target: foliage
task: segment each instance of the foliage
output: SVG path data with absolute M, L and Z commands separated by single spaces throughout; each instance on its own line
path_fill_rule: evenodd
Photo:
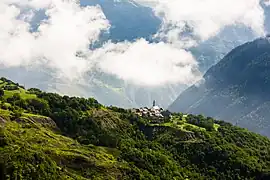
M 29 90 L 28 88 L 28 93 L 33 94 L 41 94 L 42 92 L 42 91 L 36 88 L 30 88 Z
M 3 97 L 4 95 L 4 91 L 1 87 L 0 89 L 0 97 Z
M 19 87 L 18 86 L 10 85 L 6 85 L 5 87 L 4 85 L 4 90 L 12 90 L 10 91 L 15 90 L 19 90 Z
M 23 113 L 24 112 L 20 109 L 14 109 L 12 113 L 12 119 L 14 119 L 14 120 L 21 117 Z
M 171 119 L 154 124 L 146 118 L 138 117 L 129 110 L 116 107 L 105 107 L 92 98 L 87 99 L 83 98 L 63 96 L 53 93 L 46 93 L 36 89 L 19 91 L 3 91 L 12 94 L 1 99 L 0 120 L 0 179 L 154 179 L 234 179 L 270 179 L 270 143 L 269 139 L 222 121 L 218 121 L 209 117 L 189 115 L 185 115 L 181 113 L 173 113 Z M 7 79 L 1 79 L 2 83 L 7 83 Z M 51 124 L 56 126 L 45 126 Z
M 186 121 L 191 124 L 196 125 L 200 127 L 204 128 L 210 131 L 214 130 L 214 119 L 213 119 L 209 117 L 206 118 L 203 116 L 202 115 L 196 116 L 190 114 L 190 116 L 189 114 L 186 118 Z
M 117 155 L 112 153 L 109 149 L 92 146 L 83 146 L 71 139 L 57 134 L 37 123 L 32 124 L 31 122 L 23 124 L 19 124 L 14 122 L 9 122 L 1 133 L 0 136 L 1 144 L 0 148 L 1 152 L 0 157 L 0 170 L 2 179 L 56 179 L 82 179 L 86 178 L 93 179 L 107 179 L 110 177 L 117 178 L 121 175 L 118 171 L 126 164 L 116 161 Z

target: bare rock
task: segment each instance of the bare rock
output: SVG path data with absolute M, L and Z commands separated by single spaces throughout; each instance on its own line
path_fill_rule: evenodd
M 18 123 L 30 123 L 34 124 L 36 123 L 40 124 L 44 127 L 46 127 L 56 130 L 58 130 L 58 128 L 56 124 L 52 119 L 48 117 L 38 116 L 31 116 L 27 117 L 21 117 L 16 119 L 15 121 Z
M 0 115 L 0 125 L 3 124 L 7 123 L 6 122 L 6 120 L 2 117 Z

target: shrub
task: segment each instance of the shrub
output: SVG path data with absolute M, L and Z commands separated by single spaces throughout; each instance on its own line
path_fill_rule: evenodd
M 3 97 L 4 95 L 4 90 L 2 89 L 0 89 L 0 97 Z
M 19 87 L 14 85 L 6 85 L 5 87 L 4 85 L 4 90 L 8 90 L 11 91 L 15 90 L 19 90 Z
M 16 119 L 22 116 L 23 111 L 20 109 L 16 110 L 13 110 L 12 115 L 12 119 Z

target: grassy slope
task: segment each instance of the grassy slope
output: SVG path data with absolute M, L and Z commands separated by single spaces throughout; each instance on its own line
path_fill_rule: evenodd
M 4 98 L 6 99 L 11 97 L 15 94 L 18 93 L 16 94 L 20 94 L 21 98 L 26 100 L 27 99 L 31 99 L 36 98 L 36 95 L 35 94 L 31 94 L 26 90 L 20 87 L 19 88 L 18 90 L 4 90 Z M 0 81 L 0 88 L 4 88 L 4 86 L 8 85 L 8 83 L 1 80 Z M 10 106 L 10 104 L 8 103 L 6 103 L 6 106 Z M 10 86 L 16 86 L 15 84 L 11 84 Z
M 64 136 L 49 128 L 47 128 L 42 124 L 35 121 L 31 118 L 47 118 L 41 115 L 37 115 L 27 112 L 23 112 L 22 117 L 24 121 L 20 123 L 15 121 L 11 121 L 12 111 L 0 109 L 0 117 L 4 118 L 6 123 L 0 122 L 0 171 L 1 165 L 5 165 L 5 169 L 9 171 L 10 177 L 3 177 L 1 178 L 14 179 L 19 176 L 40 179 L 128 179 L 127 172 L 136 167 L 140 167 L 136 162 L 140 156 L 134 155 L 137 159 L 129 162 L 124 160 L 118 161 L 121 153 L 119 149 L 90 145 L 82 145 L 75 140 Z M 209 147 L 207 136 L 217 138 L 212 140 L 219 142 L 222 141 L 219 147 L 215 147 L 218 153 L 220 147 L 233 148 L 238 149 L 239 156 L 235 156 L 236 162 L 245 162 L 249 165 L 255 164 L 260 161 L 258 155 L 264 153 L 268 155 L 270 148 L 269 140 L 263 139 L 256 135 L 236 128 L 233 132 L 234 134 L 219 124 L 214 124 L 215 132 L 208 133 L 206 129 L 186 122 L 186 114 L 181 119 L 177 116 L 172 117 L 170 122 L 155 125 L 161 127 L 168 127 L 184 133 L 188 133 L 192 131 L 186 129 L 187 126 L 191 126 L 194 130 L 205 134 L 205 137 L 196 137 L 196 139 L 182 139 L 177 137 L 173 139 L 165 133 L 157 135 L 156 140 L 161 143 L 168 143 L 172 151 L 161 157 L 167 161 L 174 162 L 171 157 L 167 160 L 169 153 L 178 152 L 175 158 L 179 159 L 184 157 L 190 160 L 190 163 L 197 159 L 195 150 L 202 148 Z M 91 117 L 101 130 L 115 133 L 126 134 L 125 129 L 129 129 L 130 125 L 121 118 L 122 113 L 114 112 L 103 106 L 101 109 L 91 109 L 84 113 L 88 116 Z M 31 94 L 26 90 L 20 88 L 19 90 L 9 91 L 5 91 L 4 99 L 10 97 L 15 93 L 19 93 L 23 99 L 36 98 L 36 95 Z M 251 150 L 250 141 L 258 142 L 262 146 L 268 147 L 268 153 L 264 148 Z M 239 142 L 246 138 L 246 142 L 242 142 L 241 146 L 237 147 L 231 140 L 237 138 L 236 133 L 242 136 Z M 141 153 L 138 147 L 134 146 L 129 153 L 128 157 L 132 157 L 132 152 Z M 154 151 L 150 150 L 149 156 L 160 152 L 157 149 Z M 146 165 L 150 160 L 147 156 L 142 158 Z M 262 163 L 264 167 L 270 165 L 266 160 Z M 186 147 L 191 147 L 190 151 L 184 152 Z M 0 81 L 0 87 L 6 84 Z M 209 150 L 206 148 L 205 153 L 207 154 Z
M 127 164 L 117 162 L 116 159 L 118 153 L 116 149 L 112 149 L 90 145 L 86 146 L 81 145 L 73 139 L 60 135 L 36 122 L 31 121 L 29 118 L 33 117 L 40 118 L 46 118 L 43 116 L 24 112 L 21 117 L 25 119 L 23 123 L 18 123 L 10 120 L 12 113 L 12 111 L 0 109 L 0 116 L 7 121 L 3 124 L 0 124 L 2 139 L 6 146 L 0 148 L 0 163 L 9 164 L 12 172 L 13 176 L 9 177 L 2 177 L 13 179 L 19 175 L 17 174 L 30 174 L 34 170 L 36 175 L 34 175 L 40 179 L 56 179 L 60 178 L 67 179 L 83 179 L 87 178 L 96 179 L 116 179 L 121 177 L 120 169 L 125 168 Z M 15 93 L 19 93 L 22 99 L 30 99 L 37 98 L 36 95 L 30 93 L 26 90 L 19 88 L 19 90 L 4 90 L 5 93 L 4 98 L 6 99 L 13 96 Z M 33 166 L 37 166 L 30 170 L 24 170 L 25 167 L 28 167 L 30 162 L 34 160 Z M 8 84 L 0 80 L 0 88 Z M 34 157 L 43 160 L 38 162 L 37 163 Z M 45 163 L 49 161 L 49 165 Z
M 103 147 L 98 147 L 90 145 L 85 147 L 74 140 L 58 134 L 42 126 L 38 123 L 28 122 L 20 123 L 7 121 L 2 129 L 2 136 L 4 136 L 5 146 L 0 148 L 1 153 L 0 158 L 6 164 L 10 164 L 9 168 L 13 170 L 14 177 L 12 179 L 19 173 L 27 173 L 31 174 L 31 170 L 25 168 L 32 162 L 38 177 L 44 179 L 48 178 L 53 179 L 60 178 L 82 179 L 86 178 L 97 179 L 116 179 L 121 177 L 121 169 L 128 166 L 124 163 L 120 163 L 116 161 L 118 152 L 116 149 L 111 149 Z M 46 164 L 45 160 L 52 163 Z M 39 161 L 36 159 L 44 159 Z
M 191 127 L 200 131 L 206 131 L 206 129 L 205 128 L 194 125 L 187 122 L 185 118 L 186 118 L 187 115 L 183 115 L 183 117 L 181 119 L 177 116 L 172 116 L 169 122 L 158 124 L 151 124 L 151 126 L 162 126 L 176 128 L 182 131 L 188 131 L 187 128 L 187 127 Z M 218 128 L 221 126 L 218 124 L 214 123 L 214 127 L 215 131 L 218 131 Z

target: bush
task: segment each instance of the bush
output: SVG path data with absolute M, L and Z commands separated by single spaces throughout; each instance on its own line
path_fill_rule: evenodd
M 31 94 L 35 94 L 38 95 L 42 93 L 42 91 L 36 88 L 30 88 L 29 90 L 28 88 L 28 92 Z
M 188 117 L 186 119 L 188 123 L 204 128 L 207 130 L 211 131 L 214 130 L 214 121 L 213 119 L 208 117 L 209 118 L 206 118 L 202 115 L 195 116 L 193 115 L 188 115 Z
M 8 98 L 7 101 L 9 103 L 15 105 L 15 102 L 21 100 L 21 97 L 19 93 L 15 93 L 14 95 L 13 93 L 13 96 Z
M 6 78 L 2 77 L 1 76 L 0 80 L 4 82 L 8 81 L 7 80 Z
M 18 118 L 22 116 L 23 111 L 20 109 L 16 110 L 13 110 L 12 117 L 13 120 Z
M 6 141 L 4 133 L 1 127 L 0 128 L 0 147 L 2 147 L 6 145 L 7 145 L 7 141 Z
M 40 113 L 42 114 L 46 112 L 49 112 L 50 110 L 50 108 L 47 101 L 42 99 L 38 99 L 37 98 L 33 99 L 27 99 L 28 108 L 32 110 L 36 113 Z
M 3 97 L 4 95 L 4 90 L 2 89 L 0 89 L 0 97 Z
M 8 90 L 11 91 L 15 90 L 19 90 L 19 87 L 14 85 L 6 85 L 5 87 L 4 85 L 4 90 Z
M 183 125 L 185 123 L 182 121 L 177 121 L 177 125 Z
M 8 107 L 5 103 L 1 102 L 0 107 L 1 109 L 8 110 Z

